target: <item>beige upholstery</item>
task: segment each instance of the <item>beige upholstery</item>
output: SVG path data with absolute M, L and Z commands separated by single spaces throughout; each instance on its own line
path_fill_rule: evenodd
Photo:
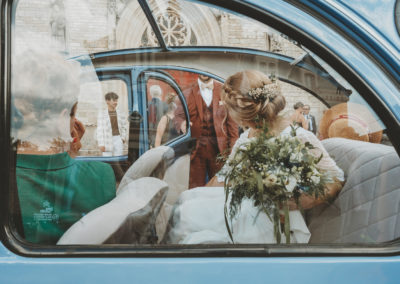
M 140 157 L 126 172 L 117 190 L 117 196 L 110 202 L 90 212 L 74 224 L 58 241 L 58 245 L 77 244 L 92 244 L 113 243 L 126 244 L 155 243 L 162 239 L 170 214 L 173 205 L 181 193 L 188 188 L 190 156 L 186 155 L 174 160 L 174 152 L 170 147 L 161 146 L 149 150 Z
M 156 228 L 159 241 L 162 241 L 166 228 L 173 206 L 176 202 L 183 191 L 187 190 L 189 185 L 190 155 L 184 155 L 176 160 L 166 171 L 163 180 L 168 184 L 169 188 L 165 201 L 161 209 L 156 221 Z
M 346 183 L 335 201 L 331 205 L 313 209 L 307 216 L 311 233 L 310 243 L 372 243 L 389 241 L 400 237 L 400 159 L 393 147 L 341 138 L 330 138 L 323 141 L 323 145 L 345 173 Z
M 128 239 L 132 240 L 132 236 L 137 238 L 130 243 L 147 243 L 147 239 L 153 237 L 145 235 L 151 231 L 152 225 L 154 230 L 155 215 L 159 212 L 159 208 L 165 199 L 168 186 L 166 183 L 156 178 L 148 177 L 144 177 L 135 180 L 126 185 L 123 192 L 118 195 L 111 201 L 104 205 L 93 210 L 83 217 L 67 230 L 56 244 L 60 245 L 75 244 L 101 244 L 105 242 L 111 243 L 110 238 L 118 243 L 124 239 Z M 143 222 L 140 226 L 129 232 L 125 229 L 121 228 L 127 221 L 131 223 L 132 218 L 129 218 L 130 215 Z M 121 232 L 118 236 L 114 233 Z

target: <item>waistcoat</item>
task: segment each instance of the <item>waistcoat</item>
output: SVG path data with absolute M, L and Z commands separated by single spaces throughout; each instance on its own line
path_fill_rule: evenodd
M 205 100 L 202 100 L 203 108 L 203 119 L 202 124 L 201 135 L 199 138 L 200 145 L 204 145 L 211 144 L 215 147 L 217 146 L 216 132 L 215 131 L 213 119 L 213 104 L 212 102 L 208 108 L 204 101 Z

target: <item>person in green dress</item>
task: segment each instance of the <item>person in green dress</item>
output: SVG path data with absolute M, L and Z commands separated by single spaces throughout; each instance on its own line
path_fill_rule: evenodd
M 79 79 L 80 69 L 76 62 L 64 60 L 61 55 L 36 51 L 28 51 L 23 54 L 13 67 L 12 74 L 12 88 L 13 108 L 12 117 L 19 117 L 19 123 L 12 124 L 12 135 L 17 145 L 16 172 L 16 183 L 19 202 L 19 209 L 22 221 L 22 237 L 28 242 L 47 245 L 56 244 L 58 240 L 69 227 L 90 211 L 112 200 L 116 194 L 115 175 L 110 165 L 95 161 L 86 162 L 73 159 L 79 149 L 79 141 L 83 134 L 82 129 L 77 132 L 77 121 L 74 115 L 70 115 L 71 108 L 77 100 L 80 83 Z

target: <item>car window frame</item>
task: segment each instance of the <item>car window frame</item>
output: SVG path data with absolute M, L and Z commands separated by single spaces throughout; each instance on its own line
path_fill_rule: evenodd
M 174 78 L 167 73 L 160 70 L 145 68 L 140 74 L 137 79 L 141 93 L 141 106 L 146 114 L 143 119 L 142 124 L 142 133 L 144 141 L 146 147 L 140 149 L 139 154 L 142 155 L 146 151 L 150 149 L 149 140 L 148 118 L 147 111 L 147 103 L 148 105 L 146 87 L 149 79 L 153 79 L 161 81 L 171 86 L 175 91 L 178 96 L 180 101 L 182 104 L 184 111 L 187 125 L 189 126 L 187 133 L 180 135 L 169 141 L 165 145 L 174 145 L 178 143 L 178 141 L 187 139 L 191 133 L 190 129 L 189 116 L 186 101 L 182 92 L 182 91 L 177 83 Z
M 99 81 L 113 80 L 114 79 L 123 81 L 125 84 L 127 89 L 128 103 L 128 113 L 132 113 L 132 106 L 135 99 L 133 96 L 131 80 L 131 76 L 130 72 L 126 72 L 130 70 L 127 70 L 116 68 L 100 68 L 95 71 Z M 121 156 L 109 156 L 111 157 L 103 156 L 79 156 L 75 157 L 76 160 L 87 161 L 99 161 L 109 163 L 128 162 L 128 155 L 123 155 Z
M 14 235 L 8 222 L 9 218 L 8 202 L 10 193 L 10 179 L 6 178 L 10 170 L 13 171 L 12 164 L 14 152 L 10 146 L 10 103 L 11 99 L 10 88 L 10 70 L 11 64 L 10 51 L 11 46 L 10 23 L 12 7 L 12 1 L 1 1 L 1 8 L 1 56 L 0 60 L 2 76 L 1 75 L 2 84 L 0 100 L 5 112 L 1 114 L 2 123 L 0 136 L 1 140 L 1 149 L 4 159 L 1 163 L 1 176 L 5 181 L 1 191 L 3 197 L 1 240 L 6 247 L 15 253 L 26 256 L 68 257 L 87 256 L 116 257 L 136 256 L 141 257 L 201 256 L 205 257 L 228 256 L 232 257 L 243 256 L 336 256 L 340 255 L 363 256 L 398 255 L 400 251 L 398 240 L 383 244 L 362 245 L 358 244 L 357 247 L 351 247 L 329 244 L 329 247 L 320 245 L 311 246 L 293 245 L 289 247 L 280 245 L 271 245 L 260 246 L 244 245 L 235 247 L 218 245 L 218 246 L 203 245 L 189 246 L 161 246 L 157 248 L 147 247 L 134 248 L 130 246 L 119 245 L 115 246 L 68 246 L 64 247 L 54 246 L 37 246 L 28 244 Z M 393 126 L 392 130 L 388 134 L 396 149 L 399 154 L 400 137 L 395 137 L 394 133 L 399 133 L 400 127 L 399 123 L 394 116 L 386 107 L 374 90 L 370 89 L 368 84 L 358 77 L 352 69 L 326 48 L 300 30 L 281 19 L 278 19 L 273 15 L 254 6 L 242 2 L 219 0 L 198 1 L 214 5 L 218 3 L 218 7 L 243 14 L 266 24 L 282 25 L 279 30 L 295 39 L 300 37 L 312 51 L 329 63 L 335 70 L 341 70 L 340 74 L 348 79 L 349 83 L 356 87 L 370 105 L 375 105 L 374 109 L 388 127 Z

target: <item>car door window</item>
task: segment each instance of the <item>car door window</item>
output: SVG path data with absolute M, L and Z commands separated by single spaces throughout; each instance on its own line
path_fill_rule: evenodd
M 398 212 L 400 160 L 379 112 L 358 86 L 350 85 L 341 73 L 300 43 L 264 24 L 228 11 L 188 1 L 149 1 L 153 18 L 144 15 L 135 0 L 105 7 L 84 1 L 75 7 L 69 2 L 55 1 L 49 6 L 38 0 L 24 1 L 16 1 L 13 18 L 11 59 L 11 135 L 15 154 L 15 181 L 11 189 L 11 221 L 22 241 L 44 247 L 58 245 L 94 245 L 100 254 L 115 248 L 161 250 L 178 247 L 182 251 L 227 251 L 233 248 L 245 252 L 249 245 L 261 248 L 279 243 L 295 254 L 294 247 L 323 249 L 334 243 L 344 249 L 374 244 L 383 245 L 399 238 Z M 84 72 L 91 74 L 92 81 L 84 81 Z
M 92 157 L 97 156 L 101 157 L 122 156 L 127 155 L 128 151 L 128 136 L 129 132 L 128 109 L 128 90 L 125 81 L 121 79 L 107 79 L 94 83 L 88 83 L 81 86 L 81 90 L 79 100 L 76 116 L 84 124 L 86 131 L 81 141 L 82 146 L 78 154 L 80 156 Z M 116 152 L 112 143 L 113 136 L 119 135 L 123 144 L 117 146 L 122 148 Z M 108 112 L 108 104 L 111 104 L 111 108 L 115 108 L 116 120 L 112 126 Z M 100 98 L 93 95 L 93 88 L 99 87 L 101 93 Z M 106 96 L 111 98 L 107 103 Z
M 176 91 L 172 86 L 162 80 L 154 79 L 149 79 L 146 84 L 147 114 L 149 144 L 151 148 L 170 143 L 172 141 L 182 134 L 183 134 L 177 124 L 177 119 L 175 118 L 175 114 L 178 109 L 183 110 L 183 104 Z M 184 116 L 183 121 L 188 120 Z

